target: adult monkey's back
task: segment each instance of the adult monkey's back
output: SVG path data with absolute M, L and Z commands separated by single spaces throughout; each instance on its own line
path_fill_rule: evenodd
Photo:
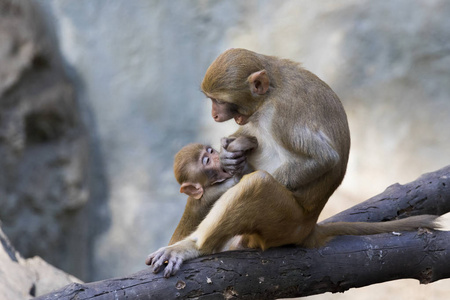
M 260 147 L 248 157 L 249 162 L 257 171 L 246 176 L 235 186 L 224 193 L 195 231 L 184 240 L 160 249 L 149 256 L 146 263 L 151 264 L 157 273 L 167 260 L 165 276 L 173 274 L 178 270 L 183 260 L 218 251 L 233 236 L 243 234 L 250 237 L 246 242 L 247 246 L 265 248 L 289 244 L 296 244 L 309 247 L 323 245 L 331 236 L 347 234 L 370 234 L 395 230 L 409 230 L 420 227 L 434 228 L 434 215 L 382 223 L 331 223 L 324 226 L 316 225 L 318 217 L 328 199 L 342 181 L 346 170 L 350 144 L 350 137 L 346 114 L 339 99 L 328 85 L 293 61 L 259 54 L 243 49 L 231 49 L 220 55 L 209 67 L 202 83 L 202 90 L 212 101 L 212 116 L 218 123 L 233 118 L 241 127 L 231 136 L 247 135 L 256 136 Z M 231 173 L 243 166 L 239 153 L 227 152 L 225 148 L 221 156 L 221 161 L 225 169 Z

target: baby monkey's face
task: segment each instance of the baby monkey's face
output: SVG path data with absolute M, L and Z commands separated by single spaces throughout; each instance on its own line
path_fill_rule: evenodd
M 219 153 L 215 149 L 210 146 L 204 146 L 201 152 L 198 164 L 202 171 L 207 176 L 209 185 L 212 185 L 216 183 L 219 183 L 227 179 L 232 177 L 232 175 L 226 172 L 223 168 L 220 162 Z

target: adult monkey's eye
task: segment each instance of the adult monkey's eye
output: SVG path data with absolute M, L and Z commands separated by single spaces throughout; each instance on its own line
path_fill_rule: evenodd
M 203 165 L 205 165 L 209 164 L 209 160 L 210 161 L 208 157 L 206 155 L 202 160 Z
M 226 102 L 213 98 L 211 98 L 211 100 L 220 105 L 224 104 Z

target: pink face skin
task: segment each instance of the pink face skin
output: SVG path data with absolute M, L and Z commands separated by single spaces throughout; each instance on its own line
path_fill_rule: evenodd
M 217 122 L 223 122 L 233 118 L 238 125 L 244 125 L 248 123 L 249 116 L 247 116 L 240 114 L 236 111 L 229 106 L 231 106 L 229 103 L 225 102 L 212 98 L 211 97 L 212 105 L 212 115 L 213 119 Z
M 202 150 L 200 157 L 200 162 L 203 167 L 204 172 L 206 173 L 210 181 L 210 185 L 221 182 L 227 179 L 232 177 L 232 175 L 228 173 L 223 169 L 219 158 L 219 154 L 216 150 L 209 146 L 205 146 L 204 150 Z

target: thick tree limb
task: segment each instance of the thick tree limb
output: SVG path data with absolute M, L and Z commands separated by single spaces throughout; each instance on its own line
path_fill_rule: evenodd
M 242 299 L 273 299 L 283 297 L 303 296 L 328 292 L 342 292 L 352 287 L 360 287 L 371 284 L 402 278 L 415 278 L 424 283 L 450 277 L 450 243 L 450 232 L 431 233 L 406 233 L 399 236 L 387 234 L 365 237 L 342 237 L 331 242 L 325 248 L 308 250 L 295 247 L 286 247 L 271 249 L 264 251 L 244 251 L 226 252 L 193 260 L 185 264 L 177 276 L 167 279 L 153 273 L 148 269 L 124 278 L 111 279 L 87 284 L 72 284 L 61 290 L 38 299 L 188 299 L 192 298 L 203 299 L 230 299 L 234 297 Z
M 450 277 L 450 232 L 434 232 L 421 231 L 398 234 L 393 233 L 359 237 L 346 236 L 337 238 L 321 249 L 305 249 L 293 246 L 276 248 L 265 251 L 244 251 L 226 252 L 200 258 L 187 262 L 175 277 L 167 279 L 147 269 L 124 278 L 111 279 L 87 284 L 73 284 L 38 299 L 188 299 L 192 298 L 201 299 L 274 299 L 284 297 L 296 297 L 331 292 L 343 292 L 350 288 L 403 278 L 416 278 L 423 284 Z M 416 181 L 402 186 L 397 184 L 390 187 L 383 193 L 364 202 L 325 221 L 373 221 L 388 220 L 418 214 L 442 214 L 450 211 L 450 166 L 433 173 L 425 174 Z
M 404 185 L 396 184 L 390 186 L 384 192 L 327 219 L 323 223 L 342 221 L 347 221 L 351 222 L 362 221 L 374 222 L 391 220 L 399 218 L 403 218 L 415 215 L 425 214 L 440 215 L 450 212 L 450 165 L 435 172 L 424 174 L 414 181 Z

